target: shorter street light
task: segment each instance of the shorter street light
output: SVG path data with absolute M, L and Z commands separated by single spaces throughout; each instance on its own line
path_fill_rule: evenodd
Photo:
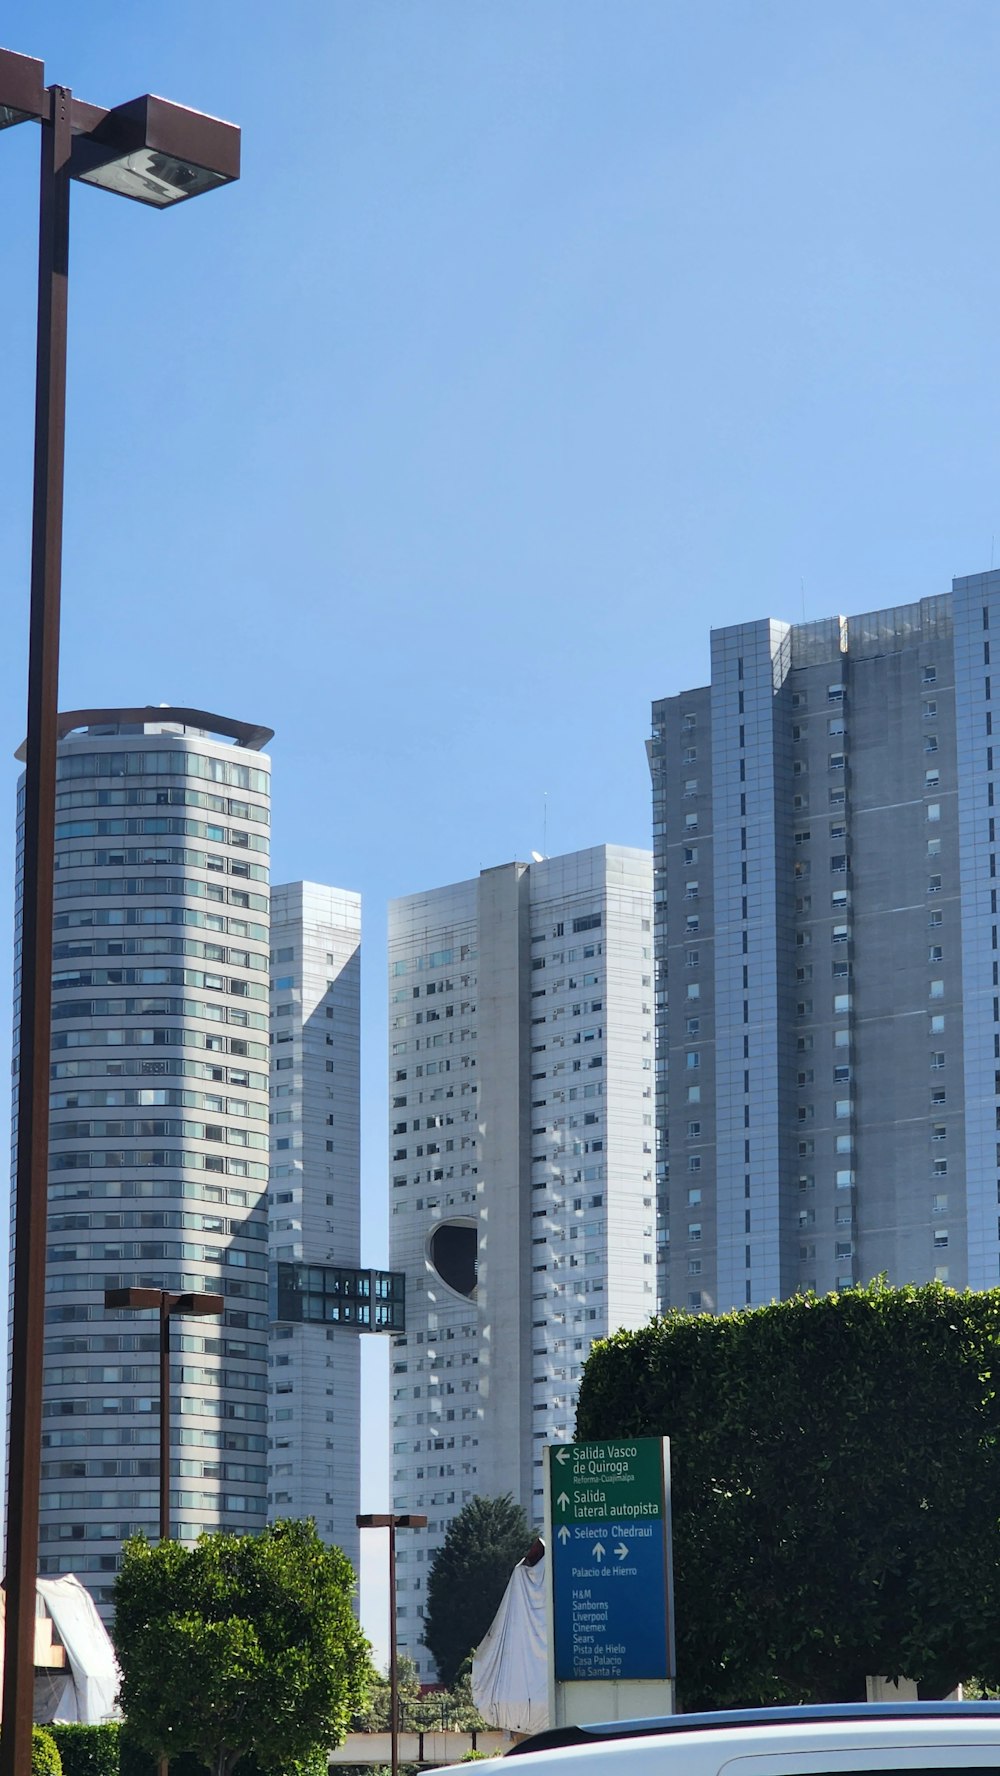
M 396 1569 L 395 1536 L 397 1528 L 426 1528 L 428 1521 L 427 1516 L 418 1514 L 376 1514 L 357 1514 L 356 1523 L 358 1528 L 389 1528 L 389 1610 L 390 1632 L 390 1721 L 391 1743 L 391 1776 L 398 1776 L 399 1763 L 398 1752 L 399 1718 L 398 1699 L 398 1673 L 396 1599 Z
M 129 1309 L 158 1309 L 160 1317 L 160 1397 L 159 1408 L 160 1450 L 159 1473 L 159 1533 L 161 1540 L 169 1539 L 170 1532 L 170 1320 L 173 1315 L 220 1316 L 224 1311 L 225 1303 L 223 1295 L 207 1293 L 181 1293 L 149 1287 L 125 1287 L 105 1290 L 104 1303 L 106 1308 Z

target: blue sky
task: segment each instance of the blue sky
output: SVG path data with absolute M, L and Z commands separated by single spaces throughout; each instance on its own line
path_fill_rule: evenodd
M 368 1255 L 385 1258 L 383 938 L 386 900 L 542 848 L 555 852 L 599 842 L 648 843 L 648 785 L 643 748 L 650 699 L 707 680 L 709 626 L 767 614 L 794 619 L 903 603 L 989 565 L 1000 531 L 996 408 L 998 237 L 995 229 L 1000 12 L 993 0 L 617 0 L 285 0 L 214 0 L 160 11 L 115 1 L 6 0 L 0 36 L 87 100 L 112 105 L 148 89 L 242 123 L 242 183 L 165 215 L 74 187 L 62 706 L 180 701 L 273 725 L 275 879 L 322 879 L 361 890 L 366 900 L 365 1161 Z M 27 126 L 0 134 L 0 348 L 5 424 L 0 433 L 0 575 L 6 616 L 0 697 L 11 801 L 23 724 L 32 419 L 37 132 Z M 385 1503 L 384 1350 L 372 1350 L 366 1508 Z M 10 920 L 11 819 L 0 852 L 0 918 Z

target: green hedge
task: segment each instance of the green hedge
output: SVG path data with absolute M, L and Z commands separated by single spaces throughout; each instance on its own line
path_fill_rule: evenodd
M 119 1776 L 119 1727 L 117 1723 L 98 1725 L 70 1724 L 53 1724 L 49 1729 L 62 1757 L 63 1776 Z
M 74 1723 L 54 1725 L 47 1729 L 62 1759 L 61 1776 L 156 1776 L 156 1760 L 136 1743 L 126 1727 L 118 1723 L 91 1725 Z M 170 1761 L 170 1776 L 205 1776 L 205 1767 L 190 1751 L 174 1755 Z M 321 1747 L 309 1758 L 290 1768 L 286 1776 L 327 1776 L 327 1758 Z M 245 1757 L 237 1767 L 236 1776 L 262 1776 L 253 1760 Z M 33 1776 L 60 1776 L 59 1770 L 33 1764 Z
M 675 1314 L 594 1345 L 581 1380 L 576 1431 L 579 1441 L 671 1437 L 678 1686 L 686 1710 L 757 1703 L 864 1699 L 866 1674 L 913 1678 L 927 1697 L 940 1697 L 971 1671 L 993 1686 L 1000 1676 L 1000 1290 L 958 1293 L 939 1284 L 894 1289 L 878 1282 L 825 1297 L 799 1296 L 764 1307 L 714 1316 Z
M 34 1725 L 32 1734 L 31 1776 L 62 1776 L 62 1768 L 59 1750 L 51 1733 L 40 1725 Z

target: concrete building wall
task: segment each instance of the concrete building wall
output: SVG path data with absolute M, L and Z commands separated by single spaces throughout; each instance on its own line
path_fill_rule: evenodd
M 224 735 L 185 727 L 163 709 L 138 722 L 135 712 L 110 711 L 60 741 L 57 773 L 51 1130 L 40 1546 L 41 1573 L 76 1572 L 107 1614 L 121 1541 L 137 1529 L 155 1536 L 158 1522 L 158 1330 L 154 1315 L 104 1308 L 104 1290 L 131 1284 L 225 1295 L 223 1320 L 176 1319 L 173 1327 L 171 1507 L 173 1533 L 187 1541 L 204 1529 L 254 1530 L 265 1522 L 266 1406 L 267 959 L 268 955 L 269 760 L 252 744 L 232 742 L 241 724 L 223 724 Z M 17 909 L 21 904 L 21 796 L 19 791 Z
M 361 904 L 359 895 L 319 884 L 300 882 L 275 887 L 272 896 L 271 985 L 271 1113 L 272 1159 L 269 1248 L 273 1265 L 293 1265 L 307 1285 L 309 1268 L 357 1268 L 360 1264 L 360 1004 Z M 269 1343 L 270 1435 L 268 1517 L 313 1516 L 323 1538 L 343 1548 L 357 1568 L 359 1535 L 355 1520 L 360 1504 L 360 1324 L 356 1319 L 331 1322 L 279 1318 L 276 1291 Z
M 885 1272 L 896 1282 L 937 1276 L 957 1285 L 994 1283 L 997 1270 L 997 1004 L 989 631 L 1000 574 L 956 582 L 952 597 L 806 625 L 748 624 L 713 635 L 713 685 L 655 703 L 651 746 L 657 881 L 658 1139 L 660 1187 L 661 1300 L 714 1310 L 807 1288 L 827 1289 Z M 690 1051 L 698 1045 L 701 1097 L 693 1107 Z M 698 848 L 698 905 L 690 898 L 691 846 Z M 713 762 L 710 804 L 700 777 L 704 754 Z M 685 994 L 694 972 L 701 976 L 693 1015 Z
M 641 1325 L 654 1306 L 652 954 L 650 860 L 647 853 L 599 846 L 565 857 L 486 870 L 478 879 L 393 903 L 390 910 L 391 1264 L 407 1277 L 407 1333 L 394 1341 L 393 1412 L 394 1488 L 397 1508 L 427 1511 L 429 1535 L 400 1550 L 400 1642 L 430 1676 L 428 1655 L 419 1645 L 428 1563 L 454 1515 L 472 1496 L 513 1492 L 536 1524 L 542 1515 L 542 1444 L 572 1436 L 579 1373 L 591 1341 L 620 1325 Z

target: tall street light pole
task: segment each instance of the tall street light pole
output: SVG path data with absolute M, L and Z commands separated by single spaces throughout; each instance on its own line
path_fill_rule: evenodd
M 124 1287 L 104 1291 L 104 1305 L 110 1309 L 156 1309 L 159 1314 L 159 1363 L 160 1385 L 159 1408 L 159 1536 L 162 1541 L 170 1538 L 170 1457 L 171 1435 L 170 1374 L 170 1320 L 173 1315 L 221 1316 L 226 1305 L 222 1294 L 189 1292 L 185 1293 L 145 1287 Z
M 399 1765 L 398 1748 L 399 1726 L 396 1582 L 396 1554 L 395 1537 L 397 1528 L 426 1528 L 428 1520 L 425 1515 L 409 1513 L 405 1514 L 358 1514 L 355 1520 L 358 1528 L 389 1528 L 389 1588 L 391 1776 L 398 1776 Z
M 78 101 L 65 86 L 45 86 L 42 61 L 0 50 L 0 129 L 31 120 L 41 125 L 38 315 L 21 932 L 14 1263 L 7 1508 L 6 1625 L 0 1746 L 0 1776 L 18 1776 L 30 1767 L 40 1469 L 48 1146 L 54 845 L 65 412 L 70 179 L 77 178 L 161 209 L 239 177 L 240 135 L 238 128 L 149 95 L 109 111 Z

